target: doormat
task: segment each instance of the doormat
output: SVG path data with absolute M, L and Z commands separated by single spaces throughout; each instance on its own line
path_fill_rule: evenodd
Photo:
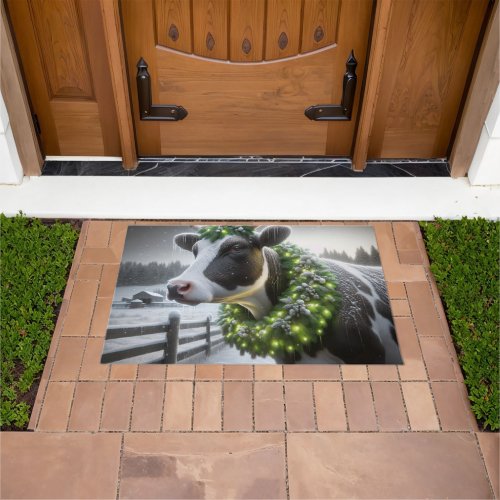
M 101 362 L 106 363 L 148 364 L 152 363 L 219 364 L 398 364 L 402 362 L 374 230 L 369 226 L 270 225 L 264 226 L 191 226 L 129 226 L 117 281 Z

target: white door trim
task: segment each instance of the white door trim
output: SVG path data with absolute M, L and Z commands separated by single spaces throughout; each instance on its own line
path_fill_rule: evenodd
M 0 184 L 20 184 L 23 179 L 23 170 L 16 146 L 6 106 L 1 91 L 0 93 Z

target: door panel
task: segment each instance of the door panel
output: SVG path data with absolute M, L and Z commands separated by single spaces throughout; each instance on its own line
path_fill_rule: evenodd
M 231 13 L 230 32 L 230 60 L 234 62 L 257 62 L 263 60 L 265 5 L 261 2 L 256 2 L 253 0 L 231 0 L 230 9 Z
M 350 155 L 359 97 L 363 77 L 372 7 L 371 0 L 244 0 L 177 0 L 122 0 L 121 7 L 138 145 L 140 155 L 231 155 L 235 154 L 298 155 Z M 358 84 L 352 121 L 339 122 L 316 122 L 304 116 L 305 109 L 316 104 L 340 104 L 346 60 L 353 49 L 358 62 Z M 135 76 L 137 62 L 142 56 L 149 65 L 153 104 L 176 104 L 188 109 L 188 115 L 183 121 L 169 122 L 140 121 Z
M 301 13 L 301 0 L 268 0 L 267 5 L 266 45 L 265 58 L 267 60 L 278 59 L 298 55 L 300 47 Z
M 99 0 L 6 0 L 31 100 L 33 111 L 37 115 L 41 130 L 40 138 L 44 155 L 101 155 L 120 156 L 120 147 L 109 68 L 106 52 Z
M 268 155 L 306 154 L 311 155 L 324 154 L 328 124 L 311 121 L 304 116 L 305 103 L 329 102 L 332 94 L 331 89 L 336 77 L 331 62 L 335 57 L 335 48 L 330 48 L 307 58 L 281 61 L 272 64 L 242 65 L 215 64 L 211 61 L 188 58 L 182 55 L 159 51 L 157 60 L 159 89 L 159 101 L 181 103 L 189 112 L 188 117 L 178 123 L 161 123 L 161 154 L 191 155 L 194 140 L 198 149 L 212 155 L 221 150 L 225 155 L 250 154 L 254 151 Z
M 90 74 L 88 70 L 89 66 L 88 57 L 81 20 L 77 10 L 77 5 L 74 0 L 58 1 L 31 0 L 31 7 L 35 34 L 39 42 L 40 52 L 45 73 L 45 77 L 51 98 L 78 97 L 84 99 L 90 99 L 94 97 Z
M 368 158 L 429 157 L 446 157 L 470 69 L 473 64 L 474 53 L 489 0 L 409 0 L 404 2 L 394 2 L 392 17 L 399 22 L 391 22 L 384 62 L 381 91 L 377 102 L 371 141 L 368 154 Z
M 227 59 L 228 53 L 228 40 L 227 31 L 228 25 L 227 21 L 228 13 L 228 4 L 227 0 L 197 0 L 193 7 L 192 14 L 194 49 L 194 54 L 204 57 L 209 57 L 215 59 Z
M 163 46 L 168 47 L 183 52 L 192 53 L 191 14 L 191 4 L 182 0 L 156 0 L 156 26 L 158 39 L 158 43 Z
M 96 150 L 104 153 L 103 133 L 99 117 L 99 111 L 97 102 L 93 101 L 65 101 L 58 99 L 53 99 L 51 104 L 60 150 L 62 155 L 85 154 L 94 155 Z
M 312 51 L 336 42 L 338 18 L 339 14 L 340 0 L 309 0 L 305 2 L 304 8 L 302 32 L 301 45 L 301 52 L 304 53 Z

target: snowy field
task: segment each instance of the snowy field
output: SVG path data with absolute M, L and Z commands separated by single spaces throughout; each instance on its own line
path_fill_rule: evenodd
M 206 320 L 207 316 L 211 316 L 213 321 L 217 320 L 219 308 L 219 304 L 201 304 L 195 307 L 181 304 L 171 301 L 166 301 L 168 306 L 162 307 L 155 306 L 136 309 L 111 308 L 108 326 L 144 326 L 168 321 L 169 314 L 173 311 L 179 312 L 181 316 L 181 322 L 190 322 Z M 268 357 L 264 358 L 260 357 L 254 359 L 248 354 L 241 355 L 239 350 L 228 345 L 215 349 L 211 356 L 198 356 L 195 364 L 276 364 L 275 360 Z M 160 340 L 165 338 L 165 333 L 158 333 L 129 338 L 106 340 L 103 352 L 137 346 L 147 341 Z M 114 302 L 120 302 L 123 297 L 131 299 L 133 295 L 141 291 L 149 291 L 154 292 L 165 288 L 160 285 L 140 285 L 136 286 L 120 286 L 115 289 Z M 152 353 L 131 358 L 118 362 L 122 364 L 146 363 L 158 357 L 159 353 Z M 182 330 L 181 335 L 202 333 L 203 329 Z M 191 360 L 187 359 L 178 363 L 192 364 Z

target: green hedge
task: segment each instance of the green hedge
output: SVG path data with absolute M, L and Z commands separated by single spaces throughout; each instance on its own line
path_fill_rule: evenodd
M 434 222 L 421 223 L 433 273 L 437 282 L 444 304 L 472 405 L 472 410 L 484 427 L 494 430 L 499 429 L 499 245 L 499 223 L 482 219 L 464 219 L 455 221 L 438 219 Z
M 30 408 L 28 402 L 30 389 L 43 369 L 55 323 L 57 306 L 61 303 L 69 267 L 73 257 L 75 244 L 78 238 L 78 232 L 69 224 L 55 223 L 51 225 L 45 225 L 39 220 L 26 218 L 20 215 L 10 219 L 1 214 L 0 219 L 0 255 L 1 297 L 0 306 L 1 328 L 1 400 L 0 423 L 3 428 L 24 428 L 29 420 Z

